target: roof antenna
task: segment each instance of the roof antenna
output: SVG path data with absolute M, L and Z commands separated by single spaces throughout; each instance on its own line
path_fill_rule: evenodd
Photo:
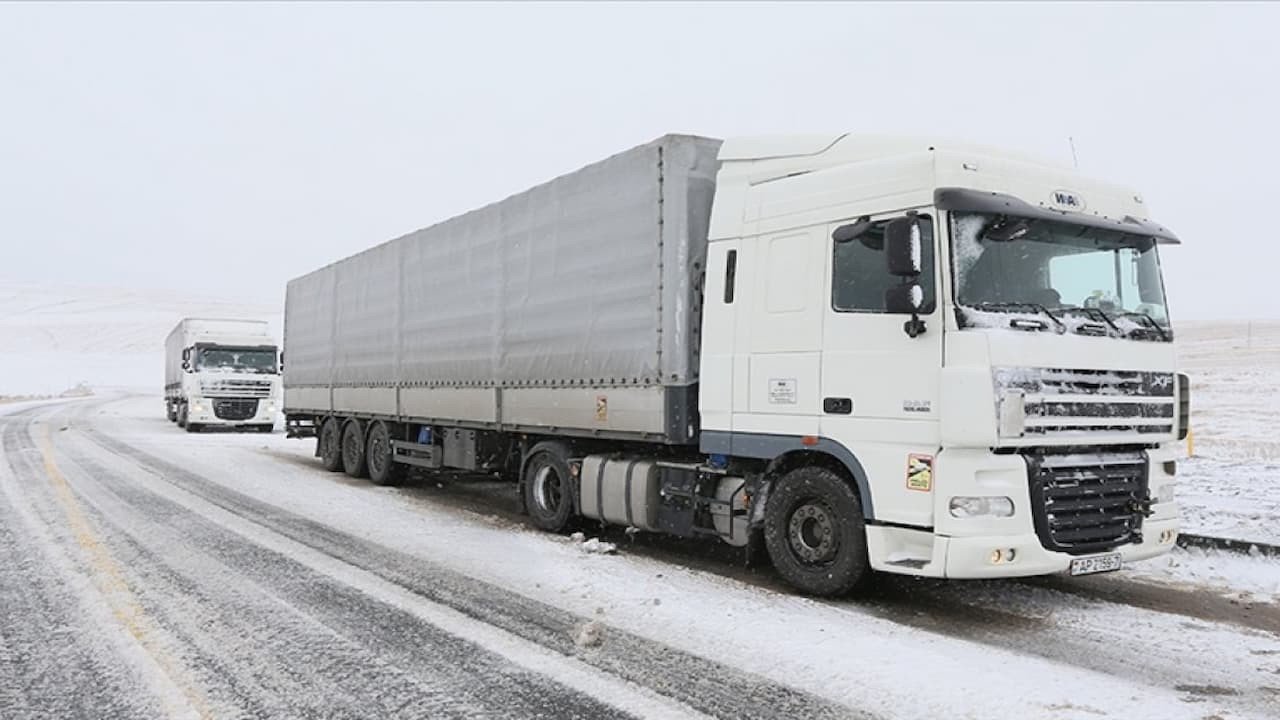
M 1077 156 L 1076 149 L 1073 137 L 1069 136 L 1068 138 L 1072 156 L 1074 168 L 1077 172 L 1079 169 L 1078 160 Z

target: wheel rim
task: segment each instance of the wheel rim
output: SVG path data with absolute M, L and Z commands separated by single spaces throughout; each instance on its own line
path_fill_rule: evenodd
M 563 495 L 562 488 L 562 481 L 557 471 L 549 465 L 542 465 L 535 474 L 533 491 L 534 499 L 542 510 L 553 513 L 558 510 Z
M 360 448 L 360 443 L 357 433 L 348 431 L 344 433 L 345 439 L 343 450 L 345 455 L 355 460 L 359 460 Z
M 811 565 L 818 565 L 830 562 L 835 556 L 839 548 L 839 541 L 834 520 L 834 514 L 826 503 L 817 499 L 808 499 L 801 502 L 792 513 L 788 525 L 788 543 L 792 552 L 800 562 Z
M 324 455 L 330 459 L 334 459 L 340 455 L 340 445 L 336 426 L 332 421 L 326 425 L 325 430 Z
M 370 444 L 370 453 L 367 459 L 370 470 L 376 474 L 380 474 L 383 467 L 382 459 L 387 445 L 384 435 L 379 428 L 375 428 L 372 433 Z

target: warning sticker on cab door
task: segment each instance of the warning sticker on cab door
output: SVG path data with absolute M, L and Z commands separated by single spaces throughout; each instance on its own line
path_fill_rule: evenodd
M 908 459 L 906 485 L 909 490 L 928 492 L 932 490 L 932 472 L 933 456 L 921 454 L 909 454 Z

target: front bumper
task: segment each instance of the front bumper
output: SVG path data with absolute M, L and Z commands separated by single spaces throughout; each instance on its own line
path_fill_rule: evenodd
M 1171 493 L 1175 480 L 1170 470 L 1176 451 L 1171 447 L 1148 450 L 1147 483 L 1153 497 L 1152 514 L 1142 520 L 1140 541 L 1122 544 L 1109 549 L 1079 554 L 1048 550 L 1035 528 L 1028 473 L 1024 461 L 1016 455 L 998 455 L 982 450 L 944 450 L 935 462 L 935 525 L 932 530 L 880 525 L 867 527 L 869 559 L 874 569 L 887 572 L 945 578 L 987 578 L 1041 575 L 1067 572 L 1073 559 L 1119 552 L 1123 563 L 1151 558 L 1173 550 L 1180 527 L 1179 508 Z M 1008 517 L 954 518 L 948 511 L 951 496 L 999 496 L 1012 498 L 1015 513 Z
M 251 416 L 241 419 L 229 419 L 217 417 L 213 405 L 214 399 L 208 398 L 198 398 L 189 400 L 187 411 L 187 423 L 214 426 L 256 426 L 270 424 L 274 424 L 279 411 L 275 402 L 265 399 L 258 399 L 256 411 Z

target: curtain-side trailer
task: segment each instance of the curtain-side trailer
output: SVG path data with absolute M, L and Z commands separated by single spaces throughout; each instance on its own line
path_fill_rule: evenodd
M 284 404 L 290 434 L 315 434 L 323 466 L 389 485 L 412 468 L 484 470 L 511 477 L 534 524 L 558 532 L 575 518 L 765 548 L 780 574 L 803 592 L 834 595 L 854 589 L 874 570 L 944 578 L 1100 572 L 1171 549 L 1178 530 L 1174 445 L 1187 428 L 1188 384 L 1176 371 L 1157 248 L 1178 239 L 1151 220 L 1138 195 L 1056 166 L 981 146 L 837 134 L 731 140 L 669 135 L 482 208 L 382 244 L 289 282 L 286 299 Z

